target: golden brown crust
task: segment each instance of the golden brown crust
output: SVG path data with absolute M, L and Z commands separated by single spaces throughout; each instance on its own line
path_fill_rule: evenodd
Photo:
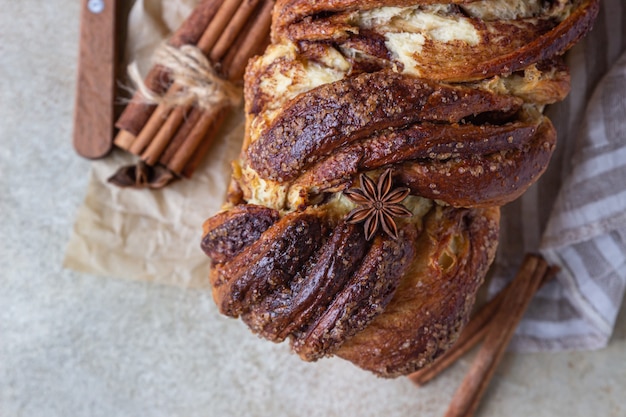
M 392 376 L 421 364 L 423 355 L 414 349 L 423 347 L 425 327 L 439 322 L 439 350 L 451 342 L 462 322 L 466 320 L 475 293 L 494 254 L 497 241 L 498 209 L 458 209 L 434 206 L 425 219 L 424 226 L 413 221 L 403 223 L 398 241 L 386 236 L 378 236 L 370 243 L 364 239 L 361 227 L 340 221 L 335 225 L 322 208 L 308 213 L 295 213 L 285 216 L 263 233 L 260 239 L 249 245 L 229 261 L 215 266 L 211 274 L 215 299 L 222 313 L 234 317 L 240 316 L 254 332 L 275 343 L 291 337 L 293 349 L 305 360 L 313 360 L 329 355 L 368 357 L 369 344 L 362 345 L 363 335 L 385 323 L 392 323 L 398 336 L 387 341 L 390 349 L 404 337 L 404 344 L 411 344 L 410 355 L 418 355 L 418 360 L 408 357 L 400 371 L 383 361 L 384 369 L 355 361 L 359 365 L 382 376 Z M 417 310 L 430 305 L 434 296 L 439 307 L 426 313 L 430 321 L 422 322 Z M 333 230 L 330 234 L 324 232 L 327 226 Z
M 560 55 L 590 29 L 600 0 L 527 1 L 501 0 L 453 1 L 419 0 L 277 0 L 274 13 L 273 42 L 264 55 L 252 60 L 245 75 L 246 136 L 240 157 L 236 162 L 226 210 L 205 223 L 202 247 L 215 263 L 210 276 L 215 300 L 222 314 L 240 318 L 257 334 L 276 343 L 289 339 L 293 350 L 308 361 L 335 354 L 383 377 L 393 377 L 415 371 L 433 360 L 453 343 L 469 316 L 478 289 L 496 252 L 500 206 L 518 197 L 545 171 L 557 139 L 553 125 L 542 113 L 544 105 L 564 99 L 569 90 L 569 74 Z M 387 211 L 385 235 L 373 226 L 388 208 L 382 196 L 394 194 L 395 219 Z M 368 193 L 346 189 L 369 184 Z
M 292 279 L 312 254 L 321 240 L 324 226 L 319 217 L 309 213 L 294 213 L 284 217 L 263 233 L 260 238 L 234 257 L 222 264 L 214 266 L 211 277 L 214 297 L 222 313 L 229 316 L 236 317 L 247 312 L 256 304 L 260 302 L 269 294 Z
M 392 377 L 409 373 L 427 364 L 449 347 L 467 321 L 475 299 L 476 292 L 495 253 L 498 232 L 499 212 L 498 208 L 462 210 L 439 208 L 430 213 L 426 219 L 424 230 L 416 242 L 418 250 L 394 297 L 382 313 L 378 316 L 362 331 L 349 340 L 337 351 L 337 355 L 381 376 Z
M 209 218 L 203 225 L 203 237 L 200 248 L 216 263 L 222 263 L 235 256 L 248 245 L 255 241 L 273 224 L 279 219 L 279 213 L 275 210 L 261 206 L 243 204 Z
M 311 167 L 295 181 L 295 186 L 310 190 L 314 189 L 316 193 L 334 191 L 359 172 L 380 168 L 388 165 L 405 163 L 396 167 L 398 182 L 411 187 L 415 194 L 443 201 L 451 205 L 465 207 L 492 206 L 494 195 L 503 203 L 511 201 L 531 183 L 537 174 L 546 168 L 556 137 L 546 135 L 543 127 L 537 128 L 540 123 L 550 123 L 542 117 L 539 121 L 517 121 L 499 125 L 452 124 L 448 125 L 425 123 L 414 125 L 404 129 L 387 131 L 359 142 L 342 147 L 324 160 Z M 543 157 L 531 165 L 536 171 L 531 175 L 529 164 L 509 158 L 505 159 L 512 164 L 507 169 L 506 174 L 487 176 L 493 171 L 494 163 L 502 153 L 515 152 L 526 155 L 527 159 L 534 155 L 540 150 Z M 474 188 L 462 189 L 456 181 L 470 180 L 458 170 L 465 166 L 469 170 L 470 166 L 475 167 L 472 175 L 482 170 L 485 175 L 473 177 L 483 191 L 474 194 Z M 422 182 L 428 181 L 426 191 L 416 184 L 417 170 L 425 175 L 420 175 Z M 536 147 L 536 140 L 546 140 L 550 147 Z M 442 169 L 440 176 L 428 177 L 427 172 Z M 510 175 L 510 180 L 502 182 L 500 176 Z
M 369 136 L 376 131 L 421 122 L 433 122 L 456 123 L 467 117 L 489 112 L 498 113 L 513 113 L 521 107 L 522 100 L 511 96 L 502 96 L 481 90 L 435 83 L 386 70 L 371 74 L 365 73 L 316 88 L 300 96 L 289 104 L 257 140 L 252 143 L 247 151 L 249 163 L 262 177 L 282 182 L 292 180 L 311 164 L 329 154 L 341 145 Z
M 569 71 L 562 57 L 556 57 L 549 60 L 538 62 L 536 65 L 532 65 L 519 72 L 506 77 L 495 76 L 469 85 L 475 88 L 484 89 L 491 91 L 511 94 L 522 99 L 527 103 L 532 103 L 540 106 L 555 103 L 563 100 L 569 94 L 570 88 L 570 76 Z
M 264 330 L 274 335 L 282 340 L 292 333 L 300 331 L 319 316 L 327 307 L 337 292 L 343 288 L 367 252 L 368 243 L 363 237 L 363 233 L 360 227 L 341 222 L 334 229 L 332 234 L 322 246 L 316 255 L 312 257 L 311 262 L 298 278 L 291 283 L 289 300 L 285 300 L 282 308 L 274 309 L 272 320 Z
M 387 236 L 377 236 L 367 254 L 356 271 L 323 312 L 314 322 L 308 324 L 303 331 L 295 335 L 292 344 L 293 349 L 304 359 L 310 361 L 332 354 L 347 340 L 367 327 L 376 316 L 383 312 L 390 301 L 415 254 L 415 245 L 417 230 L 414 225 L 408 224 L 399 232 L 399 239 L 395 240 Z
M 395 7 L 436 4 L 441 3 L 441 0 L 329 0 L 321 1 L 299 0 L 277 0 L 273 13 L 272 36 L 274 42 L 278 41 L 280 34 L 286 29 L 310 17 L 332 13 L 347 12 L 358 10 L 369 10 L 381 7 Z M 457 4 L 470 3 L 477 0 L 453 0 L 447 2 Z
M 478 207 L 501 206 L 519 197 L 546 169 L 556 144 L 556 132 L 549 119 L 543 118 L 531 140 L 514 150 L 483 155 L 462 156 L 439 162 L 407 162 L 398 168 L 399 181 L 409 187 L 413 193 L 434 199 L 441 199 L 459 207 Z
M 566 20 L 560 23 L 549 31 L 543 33 L 530 42 L 521 44 L 516 48 L 511 49 L 476 66 L 472 72 L 472 67 L 466 67 L 462 70 L 458 70 L 457 75 L 445 78 L 449 80 L 456 79 L 479 79 L 500 73 L 515 72 L 532 64 L 561 55 L 579 41 L 591 28 L 599 10 L 600 0 L 587 0 L 582 2 Z M 505 33 L 513 28 L 508 27 L 503 29 L 502 33 Z M 468 59 L 467 63 L 479 64 Z
M 456 40 L 446 42 L 428 37 L 414 57 L 419 75 L 442 81 L 454 81 L 463 82 L 488 78 L 498 74 L 514 72 L 533 64 L 562 54 L 590 30 L 599 10 L 600 0 L 583 0 L 578 3 L 570 15 L 564 10 L 560 15 L 549 9 L 544 10 L 544 14 L 509 20 L 484 20 L 472 17 L 466 20 L 474 26 L 479 38 L 478 45 Z M 274 27 L 274 38 L 286 37 L 292 41 L 331 39 L 340 44 L 350 40 L 352 36 L 363 36 L 360 27 L 354 25 L 352 12 L 373 9 L 382 5 L 391 6 L 425 5 L 440 3 L 435 1 L 334 1 L 306 2 L 302 0 L 290 0 L 277 3 L 277 13 L 280 17 Z M 446 2 L 447 4 L 473 3 L 470 1 Z M 285 14 L 278 11 L 281 7 L 290 11 Z M 566 16 L 563 21 L 557 20 L 562 16 Z

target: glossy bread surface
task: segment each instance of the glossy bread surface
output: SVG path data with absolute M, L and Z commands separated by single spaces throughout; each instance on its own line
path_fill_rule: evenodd
M 255 333 L 276 343 L 288 340 L 296 353 L 309 362 L 334 354 L 382 377 L 396 377 L 422 368 L 451 346 L 469 317 L 474 301 L 497 249 L 500 207 L 520 196 L 546 169 L 556 144 L 557 131 L 543 112 L 545 106 L 563 99 L 570 90 L 570 77 L 561 55 L 589 30 L 598 10 L 598 0 L 515 0 L 446 1 L 374 0 L 364 1 L 330 0 L 325 1 L 279 0 L 275 4 L 271 46 L 248 64 L 245 80 L 246 131 L 240 157 L 234 162 L 231 188 L 222 212 L 204 222 L 202 247 L 213 262 L 210 276 L 215 300 L 222 314 L 241 319 Z

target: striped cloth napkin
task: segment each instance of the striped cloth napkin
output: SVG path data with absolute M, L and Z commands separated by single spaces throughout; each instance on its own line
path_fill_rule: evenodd
M 525 252 L 539 252 L 552 264 L 560 266 L 561 271 L 554 281 L 542 288 L 533 301 L 511 344 L 512 348 L 519 351 L 598 349 L 606 346 L 612 333 L 626 287 L 626 5 L 620 0 L 604 0 L 593 30 L 585 39 L 568 53 L 567 59 L 571 69 L 572 89 L 568 99 L 547 109 L 547 115 L 553 120 L 558 132 L 557 150 L 546 174 L 518 200 L 503 208 L 501 240 L 490 291 L 495 294 L 514 274 Z

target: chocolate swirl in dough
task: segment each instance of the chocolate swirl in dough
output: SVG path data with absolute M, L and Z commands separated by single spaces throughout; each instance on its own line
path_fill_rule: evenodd
M 210 275 L 215 300 L 222 314 L 241 318 L 256 334 L 275 342 L 289 340 L 294 351 L 308 362 L 335 354 L 383 377 L 399 376 L 420 369 L 451 346 L 468 319 L 478 289 L 494 257 L 498 238 L 499 207 L 518 197 L 545 171 L 557 141 L 555 129 L 543 112 L 545 106 L 563 99 L 569 93 L 569 74 L 561 56 L 590 29 L 599 7 L 599 0 L 544 0 L 418 1 L 402 0 L 328 1 L 278 0 L 275 5 L 270 47 L 249 63 L 245 77 L 246 133 L 240 157 L 234 164 L 229 197 L 221 212 L 205 222 L 202 247 L 213 262 Z M 361 173 L 375 179 L 390 168 L 395 186 L 411 189 L 403 203 L 413 216 L 397 219 L 398 240 L 381 233 L 366 241 L 362 225 L 346 223 L 346 215 L 357 206 L 342 193 L 358 185 Z

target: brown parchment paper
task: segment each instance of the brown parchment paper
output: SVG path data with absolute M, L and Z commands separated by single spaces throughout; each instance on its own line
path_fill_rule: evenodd
M 84 202 L 78 211 L 72 233 L 65 254 L 64 267 L 77 271 L 112 277 L 148 281 L 188 287 L 208 287 L 209 260 L 200 249 L 203 221 L 218 211 L 223 203 L 231 172 L 230 162 L 238 156 L 244 132 L 242 107 L 232 111 L 219 132 L 213 146 L 191 179 L 178 180 L 161 190 L 122 189 L 107 183 L 107 179 L 120 167 L 137 161 L 135 156 L 117 149 L 107 158 L 93 163 Z M 198 0 L 136 0 L 128 19 L 128 33 L 126 49 L 127 62 L 136 61 L 141 73 L 145 74 L 150 69 L 152 52 L 183 22 Z M 119 81 L 128 84 L 124 79 Z

